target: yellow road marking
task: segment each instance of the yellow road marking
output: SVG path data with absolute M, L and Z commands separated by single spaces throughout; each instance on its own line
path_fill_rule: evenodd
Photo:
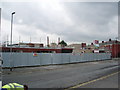
M 95 82 L 99 80 L 101 80 L 109 77 L 119 73 L 120 71 L 113 73 L 106 76 L 101 77 L 97 79 L 86 82 L 75 86 L 71 87 L 67 89 L 64 90 L 69 90 L 74 88 L 78 88 L 85 85 Z

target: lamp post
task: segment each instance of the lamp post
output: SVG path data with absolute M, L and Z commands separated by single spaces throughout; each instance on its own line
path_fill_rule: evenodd
M 11 17 L 11 42 L 10 40 L 11 44 L 10 42 L 11 47 L 10 50 L 11 54 L 10 58 L 11 56 L 10 62 L 11 68 L 10 66 L 10 71 L 12 71 L 13 66 L 12 68 L 13 61 L 12 63 L 13 59 L 12 61 L 12 34 L 13 22 L 13 16 L 15 13 L 16 12 L 12 12 Z
M 12 33 L 13 21 L 13 16 L 15 13 L 14 11 L 11 16 L 11 46 L 12 44 Z

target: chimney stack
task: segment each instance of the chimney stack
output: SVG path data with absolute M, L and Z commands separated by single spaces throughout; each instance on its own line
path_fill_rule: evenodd
M 49 47 L 49 37 L 47 35 L 47 47 Z
M 60 36 L 58 39 L 58 45 L 60 42 Z

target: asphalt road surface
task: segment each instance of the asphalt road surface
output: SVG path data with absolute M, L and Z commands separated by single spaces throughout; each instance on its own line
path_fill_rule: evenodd
M 112 88 L 118 88 L 118 73 L 115 73 L 115 74 L 109 77 L 101 79 L 102 80 L 97 80 L 94 82 L 89 83 L 78 88 L 109 88 L 107 87 Z M 111 75 L 111 74 L 110 73 L 110 75 Z M 99 79 L 99 78 L 98 77 L 98 79 Z M 93 81 L 93 80 L 92 79 L 92 81 Z
M 98 79 L 98 78 L 106 76 L 114 73 L 117 73 L 108 77 L 101 80 L 98 80 L 92 83 L 90 83 L 80 87 L 76 87 L 79 88 L 118 88 L 118 73 L 115 72 L 118 72 L 118 60 L 106 60 L 104 61 L 95 62 L 79 63 L 74 64 L 58 65 L 45 66 L 37 67 L 33 67 L 19 68 L 15 68 L 12 73 L 9 70 L 5 69 L 3 69 L 3 75 L 2 82 L 3 80 L 3 85 L 8 83 L 15 82 L 22 84 L 25 84 L 29 86 L 29 88 L 61 88 L 70 89 L 78 85 Z

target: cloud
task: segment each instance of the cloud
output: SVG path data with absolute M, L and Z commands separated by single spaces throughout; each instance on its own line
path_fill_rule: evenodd
M 55 34 L 51 34 L 47 33 L 40 29 L 35 28 L 37 27 L 27 25 L 15 24 L 13 26 L 13 31 L 12 29 L 13 36 L 12 34 L 13 40 L 12 38 L 13 42 L 14 43 L 18 43 L 20 39 L 20 42 L 30 42 L 30 38 L 31 38 L 31 42 L 36 42 L 34 43 L 38 42 L 37 43 L 43 42 L 42 43 L 46 44 L 46 37 L 49 36 L 51 41 L 50 42 L 50 43 L 55 42 L 57 42 L 57 38 L 60 37 Z M 10 44 L 10 32 L 11 34 L 10 26 L 10 22 L 4 19 L 2 19 L 2 22 L 5 24 L 2 24 L 2 40 L 5 41 L 8 39 Z M 9 27 L 6 27 L 6 25 L 9 25 Z M 6 37 L 9 36 L 9 38 Z
M 113 38 L 113 39 L 117 36 L 118 26 L 118 15 L 117 10 L 118 12 L 117 2 L 91 2 L 65 2 L 56 2 L 58 1 L 51 2 L 47 1 L 49 2 L 34 3 L 26 2 L 17 3 L 13 2 L 2 3 L 2 19 L 4 20 L 3 25 L 4 29 L 10 30 L 10 21 L 11 15 L 9 14 L 13 11 L 17 12 L 14 16 L 14 27 L 15 31 L 14 34 L 17 39 L 19 35 L 24 38 L 24 41 L 29 41 L 29 39 L 30 35 L 33 39 L 32 42 L 40 42 L 40 36 L 43 42 L 46 43 L 46 36 L 50 36 L 51 40 L 55 42 L 57 42 L 57 38 L 60 37 L 66 41 L 71 43 L 74 42 L 86 42 L 90 43 L 91 42 L 95 39 L 104 40 L 108 40 L 108 38 Z M 2 36 L 6 36 L 6 33 L 2 33 L 5 34 Z M 10 33 L 8 30 L 8 34 L 10 35 Z M 14 40 L 17 41 L 16 39 Z
M 76 3 L 71 2 L 73 3 L 66 3 L 65 9 L 68 11 L 69 15 L 71 15 L 71 17 L 75 24 L 72 29 L 71 28 L 72 33 L 75 33 L 72 35 L 76 35 L 75 36 L 78 41 L 79 36 L 83 41 L 87 41 L 90 42 L 88 41 L 96 39 L 103 40 L 107 40 L 109 38 L 113 38 L 114 40 L 117 35 L 118 29 L 118 15 L 117 11 L 118 13 L 117 3 L 80 3 L 74 2 Z M 73 39 L 73 37 L 72 37 L 68 39 Z M 74 30 L 74 32 L 73 32 L 72 30 Z M 74 39 L 73 42 L 75 39 L 74 37 Z

